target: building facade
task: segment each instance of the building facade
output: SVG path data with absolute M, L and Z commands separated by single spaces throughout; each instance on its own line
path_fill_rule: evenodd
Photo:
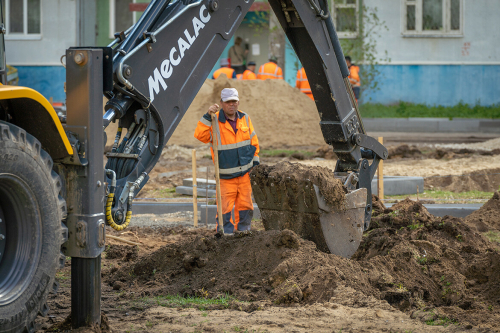
M 461 102 L 469 104 L 491 105 L 500 104 L 500 19 L 500 2 L 496 0 L 364 0 L 368 10 L 378 9 L 377 14 L 381 22 L 385 22 L 387 29 L 381 29 L 376 39 L 376 55 L 380 62 L 377 68 L 381 73 L 377 78 L 381 90 L 364 92 L 363 101 L 386 104 L 396 103 L 400 101 L 430 105 L 452 106 Z M 384 61 L 386 52 L 391 61 Z

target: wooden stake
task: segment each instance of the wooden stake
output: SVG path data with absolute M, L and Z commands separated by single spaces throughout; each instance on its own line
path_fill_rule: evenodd
M 383 174 L 383 160 L 380 160 L 377 172 L 378 179 L 377 184 L 378 196 L 380 200 L 383 200 L 384 198 L 384 193 Z M 379 143 L 383 144 L 383 137 L 378 137 L 378 139 Z
M 194 148 L 192 151 L 192 176 L 193 196 L 193 202 L 194 222 L 194 227 L 198 227 L 198 220 L 197 199 L 197 185 L 196 164 L 196 151 Z
M 206 218 L 205 225 L 207 229 L 208 227 L 208 193 L 209 175 L 209 166 L 207 166 L 206 169 L 206 206 Z
M 212 144 L 214 155 L 215 174 L 216 182 L 217 209 L 217 212 L 219 223 L 220 232 L 223 236 L 224 232 L 223 220 L 222 207 L 222 203 L 220 185 L 219 165 L 218 152 L 218 137 L 219 133 L 215 129 L 217 128 L 216 123 L 218 120 L 214 113 L 212 115 Z M 219 230 L 216 231 L 219 232 Z
M 106 235 L 106 238 L 112 239 L 121 242 L 126 243 L 132 245 L 140 246 L 143 245 L 135 242 L 134 242 L 118 237 L 110 235 Z

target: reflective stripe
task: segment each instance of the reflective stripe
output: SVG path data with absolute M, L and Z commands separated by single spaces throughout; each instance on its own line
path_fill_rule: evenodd
M 253 159 L 250 163 L 244 166 L 234 167 L 235 168 L 221 169 L 219 170 L 220 174 L 231 174 L 239 172 L 244 172 L 248 170 L 253 167 Z
M 253 159 L 254 162 L 259 162 L 260 164 L 260 160 L 259 156 L 254 156 Z
M 219 151 L 226 150 L 228 150 L 238 148 L 245 146 L 250 145 L 251 141 L 250 140 L 246 140 L 244 141 L 243 141 L 231 144 L 226 144 L 219 147 Z
M 211 126 L 211 122 L 210 121 L 206 119 L 202 116 L 201 120 L 200 118 L 200 123 L 201 121 L 204 125 L 208 126 Z
M 311 92 L 311 89 L 309 88 L 300 88 L 300 91 L 303 92 Z
M 250 136 L 250 140 L 256 135 L 255 131 L 253 131 Z

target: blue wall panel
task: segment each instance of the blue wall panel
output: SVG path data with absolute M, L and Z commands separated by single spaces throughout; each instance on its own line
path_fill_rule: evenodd
M 49 100 L 51 96 L 54 102 L 65 102 L 66 96 L 64 92 L 64 83 L 66 80 L 66 75 L 65 68 L 61 66 L 15 66 L 18 70 L 19 80 L 19 85 L 31 88 L 39 92 Z
M 365 91 L 361 102 L 366 102 L 386 104 L 393 104 L 401 101 L 421 104 L 451 106 L 461 102 L 473 105 L 477 104 L 486 105 L 500 104 L 500 65 L 379 65 L 378 68 L 381 74 L 377 79 L 381 89 L 375 92 Z

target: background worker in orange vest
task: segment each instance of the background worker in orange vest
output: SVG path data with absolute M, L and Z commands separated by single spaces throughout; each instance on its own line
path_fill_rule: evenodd
M 198 123 L 194 137 L 204 143 L 212 142 L 211 114 L 215 114 L 218 120 L 216 125 L 219 165 L 221 194 L 222 204 L 223 223 L 224 233 L 231 234 L 231 233 L 250 230 L 253 213 L 252 192 L 249 173 L 252 167 L 259 164 L 259 143 L 249 116 L 238 109 L 239 101 L 238 91 L 234 88 L 224 88 L 221 93 L 222 110 L 217 104 L 212 105 Z M 216 220 L 217 226 L 217 232 L 221 231 L 219 215 Z M 231 214 L 234 206 L 235 219 L 233 222 Z M 211 148 L 212 158 L 214 152 Z
M 256 73 L 255 75 L 256 64 L 254 61 L 250 61 L 247 65 L 247 69 L 243 72 L 242 76 L 242 80 L 256 80 L 257 78 Z
M 222 58 L 220 61 L 220 64 L 221 68 L 220 68 L 213 73 L 213 79 L 217 79 L 220 75 L 224 73 L 228 78 L 236 79 L 236 74 L 235 70 L 229 67 L 229 62 L 226 58 Z
M 269 62 L 264 64 L 260 66 L 257 76 L 257 78 L 261 80 L 272 79 L 283 79 L 283 75 L 282 70 L 277 64 L 277 59 L 274 55 L 269 58 Z
M 308 97 L 314 100 L 310 86 L 304 68 L 302 68 L 297 72 L 296 83 L 296 88 L 298 88 L 301 92 L 305 93 Z
M 360 68 L 352 63 L 351 57 L 347 56 L 345 58 L 348 67 L 350 71 L 349 80 L 351 82 L 352 88 L 357 102 L 358 98 L 359 100 L 360 92 L 360 79 L 359 72 Z

